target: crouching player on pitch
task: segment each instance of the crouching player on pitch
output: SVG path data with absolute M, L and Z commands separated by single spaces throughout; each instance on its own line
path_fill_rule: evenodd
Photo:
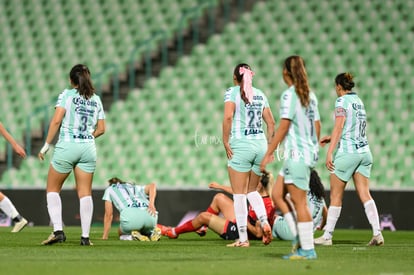
M 109 185 L 106 189 L 103 198 L 105 202 L 104 229 L 102 239 L 107 239 L 110 231 L 113 218 L 113 204 L 120 213 L 120 226 L 118 232 L 121 240 L 158 241 L 161 235 L 161 231 L 156 227 L 158 219 L 158 213 L 155 208 L 156 188 L 155 182 L 147 185 L 137 185 L 127 182 L 115 177 L 109 180 Z
M 313 168 L 311 171 L 309 186 L 310 190 L 307 193 L 307 202 L 312 216 L 313 224 L 313 231 L 322 229 L 326 224 L 327 214 L 328 212 L 325 201 L 325 192 L 324 187 L 318 174 Z M 273 237 L 283 240 L 287 240 L 292 241 L 296 239 L 296 236 L 291 231 L 287 222 L 282 215 L 276 215 L 272 229 Z M 288 193 L 286 199 L 289 204 L 292 213 L 296 213 L 293 203 Z

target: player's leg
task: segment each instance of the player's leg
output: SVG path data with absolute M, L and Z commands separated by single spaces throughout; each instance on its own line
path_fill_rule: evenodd
M 19 213 L 10 199 L 1 192 L 0 193 L 0 208 L 6 215 L 12 219 L 14 223 L 14 227 L 12 230 L 13 234 L 19 232 L 27 225 L 28 221 L 19 214 Z
M 91 224 L 92 220 L 93 212 L 92 187 L 93 173 L 87 172 L 78 166 L 76 166 L 74 170 L 77 191 L 79 199 L 81 227 L 82 231 L 81 238 L 81 245 L 91 245 L 89 238 Z
M 353 177 L 354 182 L 356 190 L 360 199 L 364 206 L 365 213 L 370 224 L 371 224 L 373 236 L 371 240 L 368 244 L 370 246 L 379 246 L 384 244 L 384 240 L 381 232 L 378 212 L 375 201 L 373 199 L 370 193 L 369 186 L 369 179 L 360 173 L 356 172 Z
M 92 245 L 89 240 L 89 236 L 92 219 L 93 211 L 92 188 L 92 181 L 96 166 L 96 162 L 97 158 L 95 145 L 92 143 L 87 143 L 83 144 L 79 144 L 75 146 L 76 151 L 80 157 L 79 159 L 71 159 L 76 165 L 74 169 L 76 185 L 77 190 L 80 204 L 80 215 L 82 232 L 81 239 L 81 245 Z
M 228 169 L 231 185 L 234 193 L 233 195 L 234 209 L 235 215 L 239 236 L 239 242 L 243 243 L 244 242 L 248 242 L 247 225 L 247 217 L 248 213 L 247 204 L 247 199 L 246 195 L 248 179 L 249 177 L 250 171 L 246 172 L 241 172 L 237 171 L 230 167 Z
M 218 215 L 220 212 L 226 219 L 231 220 L 235 220 L 234 208 L 234 204 L 233 200 L 226 195 L 222 193 L 217 193 L 213 198 L 209 208 L 206 212 L 209 212 L 213 214 Z
M 275 184 L 272 191 L 272 197 L 273 201 L 283 214 L 285 220 L 294 236 L 297 236 L 297 229 L 296 218 L 294 213 L 294 209 L 292 209 L 286 199 L 286 193 L 287 193 L 285 181 L 285 175 L 284 171 L 288 168 L 288 164 L 285 160 L 284 167 L 280 171 Z M 293 181 L 288 174 L 286 179 L 289 183 Z
M 140 231 L 142 231 L 145 225 L 146 219 L 150 214 L 145 209 L 133 207 L 126 207 L 121 211 L 120 216 L 120 230 L 122 235 L 126 235 L 130 234 L 133 240 L 142 241 L 150 241 L 149 237 Z
M 260 223 L 263 233 L 262 242 L 267 246 L 272 240 L 271 227 L 269 223 L 265 206 L 262 198 L 257 189 L 260 180 L 260 176 L 257 174 L 257 171 L 252 171 L 250 174 L 248 188 L 247 199 L 249 203 L 252 207 Z
M 343 194 L 347 183 L 351 178 L 353 173 L 357 167 L 357 163 L 360 161 L 354 157 L 357 157 L 351 154 L 343 154 L 337 153 L 334 160 L 335 168 L 334 172 L 330 174 L 330 204 L 328 210 L 326 225 L 324 231 L 323 235 L 315 240 L 315 244 L 328 245 L 332 245 L 332 239 L 334 230 L 341 213 L 342 207 Z
M 307 194 L 302 185 L 288 184 L 287 189 L 291 196 L 292 201 L 296 210 L 297 218 L 297 227 L 300 246 L 297 251 L 292 254 L 287 256 L 286 258 L 291 259 L 316 259 L 317 255 L 314 249 L 313 230 L 313 222 L 307 202 Z M 306 182 L 310 182 L 307 178 Z
M 69 176 L 70 172 L 66 173 L 61 173 L 56 170 L 52 163 L 49 168 L 46 191 L 47 207 L 49 215 L 53 228 L 53 233 L 41 244 L 47 245 L 59 242 L 65 242 L 66 238 L 63 232 L 62 207 L 60 192 L 63 184 L 67 177 Z M 60 166 L 58 169 L 60 170 Z
M 320 237 L 315 239 L 315 244 L 322 245 L 332 245 L 332 240 L 335 227 L 338 220 L 340 216 L 342 208 L 342 203 L 344 190 L 347 182 L 342 181 L 336 174 L 330 173 L 330 204 L 328 208 L 327 220 L 325 226 L 323 235 Z
M 199 214 L 195 217 L 195 218 L 186 222 L 181 225 L 174 228 L 172 228 L 172 233 L 174 237 L 179 235 L 183 233 L 192 232 L 194 232 L 204 225 L 208 225 L 210 220 L 210 217 L 215 215 L 208 212 L 203 212 Z
M 286 240 L 293 241 L 296 237 L 296 235 L 293 235 L 289 227 L 289 226 L 283 216 L 277 216 L 274 222 L 272 230 L 273 236 L 282 240 Z
M 157 213 L 155 216 L 150 213 L 147 208 L 140 208 L 132 207 L 127 209 L 131 212 L 130 217 L 130 222 L 129 227 L 131 231 L 132 238 L 136 240 L 143 241 L 158 241 L 161 236 L 161 229 L 157 227 L 158 215 Z
M 239 238 L 237 229 L 237 225 L 233 222 L 229 220 L 224 219 L 223 217 L 212 215 L 210 218 L 210 220 L 208 225 L 211 230 L 218 234 L 222 238 L 226 240 L 235 240 Z

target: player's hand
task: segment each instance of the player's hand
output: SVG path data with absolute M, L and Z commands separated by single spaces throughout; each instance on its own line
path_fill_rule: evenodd
M 326 161 L 325 166 L 326 164 L 327 169 L 331 172 L 332 172 L 336 169 L 335 168 L 334 164 L 332 160 L 332 156 L 331 154 L 327 154 Z
M 155 206 L 153 205 L 149 205 L 147 209 L 148 213 L 152 216 L 156 216 L 157 212 Z
M 230 159 L 232 158 L 233 154 L 233 152 L 232 151 L 229 143 L 225 143 L 224 145 L 226 152 L 227 158 Z
M 266 165 L 274 160 L 274 158 L 273 154 L 269 155 L 270 154 L 266 154 L 263 159 L 260 165 L 260 170 L 262 173 L 266 172 Z
M 328 143 L 331 141 L 331 137 L 329 136 L 325 136 L 321 138 L 319 142 L 320 146 L 323 147 Z
M 19 144 L 15 144 L 13 147 L 13 149 L 20 157 L 24 158 L 26 157 L 26 153 L 23 147 L 22 148 Z
M 259 239 L 263 237 L 263 233 L 260 221 L 258 219 L 255 224 L 256 237 Z
M 38 158 L 43 161 L 44 159 L 44 157 L 48 150 L 49 150 L 50 146 L 48 143 L 45 143 L 43 147 L 41 149 L 38 155 Z
M 220 189 L 221 185 L 219 183 L 215 182 L 210 182 L 212 183 L 209 183 L 208 187 L 212 189 Z

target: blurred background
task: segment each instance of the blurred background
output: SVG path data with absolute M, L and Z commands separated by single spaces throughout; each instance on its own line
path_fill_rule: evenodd
M 243 62 L 250 64 L 255 73 L 253 84 L 268 96 L 277 124 L 279 120 L 279 97 L 286 87 L 282 79 L 282 62 L 288 55 L 299 54 L 305 60 L 312 88 L 318 97 L 322 123 L 322 135 L 330 134 L 333 124 L 333 112 L 335 99 L 334 78 L 339 73 L 348 71 L 355 75 L 356 90 L 364 102 L 368 116 L 367 133 L 374 159 L 370 189 L 381 191 L 413 191 L 414 119 L 412 95 L 414 59 L 412 48 L 414 40 L 413 0 L 306 0 L 198 0 L 89 0 L 14 0 L 0 2 L 0 118 L 4 125 L 27 150 L 29 157 L 23 161 L 14 154 L 4 139 L 0 139 L 0 181 L 2 190 L 44 189 L 51 153 L 43 163 L 36 156 L 44 141 L 58 94 L 69 85 L 68 74 L 73 64 L 82 63 L 89 65 L 97 91 L 101 95 L 106 113 L 107 132 L 97 140 L 98 162 L 94 180 L 94 189 L 103 189 L 112 176 L 143 184 L 155 181 L 162 190 L 205 190 L 211 181 L 229 184 L 226 166 L 227 162 L 221 139 L 221 128 L 224 91 L 232 84 L 232 73 L 236 64 Z M 329 175 L 323 164 L 327 148 L 322 148 L 317 169 L 325 185 L 329 190 Z M 276 175 L 281 163 L 277 161 L 267 167 Z M 64 189 L 74 189 L 74 180 L 72 175 L 64 185 Z M 350 183 L 346 189 L 354 189 Z

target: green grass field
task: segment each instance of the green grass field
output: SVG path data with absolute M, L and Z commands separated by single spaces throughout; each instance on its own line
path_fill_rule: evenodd
M 414 231 L 384 231 L 385 245 L 381 247 L 365 247 L 371 236 L 370 230 L 337 230 L 335 234 L 334 245 L 330 247 L 317 247 L 318 259 L 313 261 L 294 261 L 282 260 L 281 256 L 288 253 L 290 249 L 290 242 L 274 240 L 269 246 L 265 246 L 259 241 L 252 241 L 250 248 L 231 248 L 224 246 L 229 242 L 221 239 L 211 231 L 203 238 L 193 233 L 187 233 L 174 240 L 164 237 L 158 242 L 119 241 L 116 236 L 116 228 L 113 228 L 111 238 L 105 241 L 100 239 L 102 227 L 92 227 L 91 236 L 94 246 L 84 247 L 79 245 L 80 227 L 65 227 L 67 238 L 66 243 L 43 247 L 40 243 L 52 230 L 48 227 L 29 227 L 18 233 L 10 233 L 11 228 L 2 227 L 0 231 L 0 274 L 153 274 L 300 274 L 414 274 Z

